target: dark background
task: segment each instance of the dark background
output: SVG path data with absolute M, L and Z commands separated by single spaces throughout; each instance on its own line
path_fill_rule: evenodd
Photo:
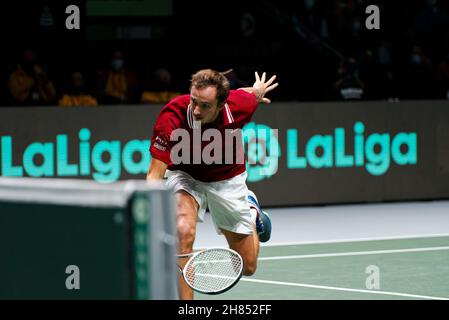
M 7 79 L 17 64 L 25 47 L 37 51 L 39 59 L 44 65 L 60 96 L 67 84 L 70 71 L 80 70 L 84 73 L 91 91 L 95 93 L 95 78 L 98 71 L 108 65 L 111 51 L 117 49 L 123 50 L 127 66 L 136 72 L 140 91 L 146 86 L 154 70 L 163 67 L 171 71 L 173 90 L 187 92 L 190 75 L 201 68 L 212 68 L 220 70 L 234 69 L 238 78 L 235 86 L 253 83 L 255 70 L 276 74 L 281 85 L 271 96 L 276 101 L 329 101 L 341 99 L 335 88 L 336 82 L 344 75 L 348 60 L 352 58 L 359 78 L 364 85 L 364 100 L 421 99 L 446 99 L 449 88 L 449 2 L 438 0 L 411 0 L 378 1 L 350 0 L 315 0 L 313 6 L 307 9 L 308 0 L 289 1 L 253 0 L 242 1 L 230 0 L 224 2 L 171 0 L 171 14 L 162 16 L 157 13 L 144 11 L 141 16 L 94 16 L 86 14 L 86 1 L 17 1 L 6 2 L 1 24 L 3 55 L 0 71 L 0 104 L 6 106 L 12 104 L 7 88 Z M 65 7 L 69 4 L 78 4 L 81 10 L 81 30 L 67 30 L 65 26 Z M 373 3 L 380 7 L 381 30 L 367 30 L 365 26 L 365 8 Z M 411 62 L 411 55 L 417 46 L 423 59 L 418 67 Z M 44 14 L 46 7 L 51 15 Z M 381 57 L 386 52 L 390 58 Z M 140 103 L 136 96 L 134 103 Z M 357 32 L 358 21 L 361 28 Z

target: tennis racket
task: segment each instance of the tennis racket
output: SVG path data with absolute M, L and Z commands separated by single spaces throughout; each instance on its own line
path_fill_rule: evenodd
M 179 258 L 186 258 L 190 257 L 183 269 L 178 265 L 179 270 L 182 274 L 185 281 L 192 289 L 198 292 L 206 294 L 220 294 L 232 288 L 241 278 L 243 269 L 243 259 L 237 252 L 231 249 L 223 248 L 214 248 L 194 252 L 187 254 L 183 254 L 176 256 Z

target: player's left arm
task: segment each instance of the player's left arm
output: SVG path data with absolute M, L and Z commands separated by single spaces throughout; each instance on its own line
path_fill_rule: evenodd
M 267 103 L 267 104 L 271 103 L 271 100 L 265 97 L 266 94 L 274 89 L 278 86 L 278 83 L 272 83 L 276 80 L 276 75 L 273 75 L 270 79 L 266 81 L 266 74 L 264 71 L 261 78 L 258 74 L 259 73 L 255 72 L 255 77 L 256 79 L 252 87 L 250 87 L 238 88 L 240 89 L 255 95 L 257 99 L 258 103 Z

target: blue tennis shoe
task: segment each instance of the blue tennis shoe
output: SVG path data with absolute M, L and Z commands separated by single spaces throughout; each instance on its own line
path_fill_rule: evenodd
M 253 206 L 257 208 L 258 213 L 256 219 L 256 230 L 259 236 L 259 241 L 262 242 L 266 242 L 270 239 L 271 235 L 271 220 L 269 216 L 266 212 L 263 211 L 258 202 L 257 198 L 253 192 L 249 190 L 248 195 L 248 203 Z

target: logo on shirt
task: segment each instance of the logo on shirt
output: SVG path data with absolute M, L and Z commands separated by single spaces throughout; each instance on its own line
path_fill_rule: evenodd
M 156 148 L 162 151 L 166 151 L 168 143 L 164 140 L 158 136 L 156 136 L 154 144 L 153 144 L 155 148 Z

